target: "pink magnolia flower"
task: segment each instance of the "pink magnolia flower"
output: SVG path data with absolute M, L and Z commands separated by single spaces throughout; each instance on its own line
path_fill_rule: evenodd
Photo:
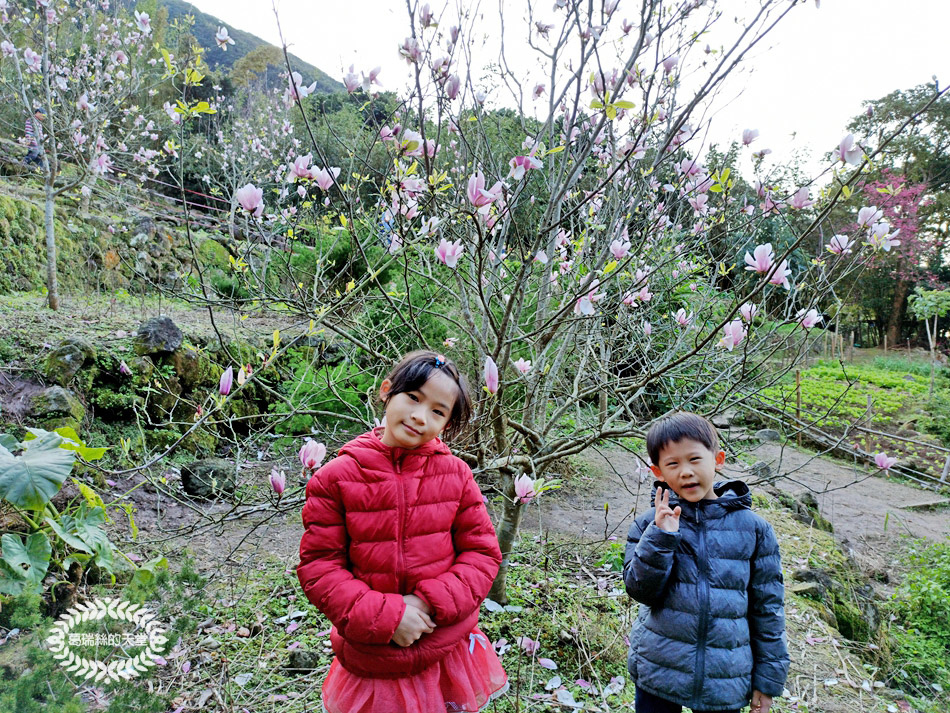
M 403 133 L 400 145 L 400 151 L 405 155 L 411 157 L 421 157 L 423 153 L 423 141 L 421 133 L 407 128 Z
M 312 159 L 311 153 L 306 155 L 297 157 L 291 166 L 287 179 L 289 181 L 293 181 L 299 178 L 305 178 L 309 179 L 311 176 L 311 171 L 310 166 Z
M 747 252 L 745 256 L 746 270 L 755 272 L 761 274 L 767 273 L 771 268 L 775 257 L 772 246 L 769 242 L 755 247 L 751 255 Z
M 854 243 L 845 235 L 835 235 L 829 240 L 829 244 L 825 247 L 831 252 L 838 255 L 845 254 L 849 254 L 852 252 L 851 248 Z
M 444 340 L 443 345 L 446 347 L 450 348 L 454 347 L 458 340 L 458 337 L 449 337 Z
M 342 170 L 338 167 L 332 167 L 328 169 L 320 169 L 315 171 L 311 168 L 310 176 L 322 190 L 329 191 L 329 190 Z
M 877 206 L 867 206 L 861 208 L 858 213 L 857 222 L 858 227 L 869 227 L 883 218 L 883 211 L 878 209 Z
M 853 165 L 858 165 L 862 162 L 863 152 L 860 146 L 855 146 L 853 134 L 849 133 L 841 141 L 838 146 L 833 152 L 834 160 Z
M 236 191 L 234 196 L 241 207 L 250 212 L 256 217 L 260 217 L 263 212 L 264 205 L 263 200 L 263 189 L 257 187 L 251 183 L 247 183 Z
M 419 15 L 419 21 L 423 28 L 429 27 L 435 24 L 434 19 L 434 14 L 427 2 L 421 9 Z
M 691 178 L 703 173 L 706 171 L 705 167 L 695 159 L 685 158 L 674 167 L 680 174 L 687 178 Z
M 897 459 L 886 455 L 886 454 L 882 452 L 876 454 L 874 458 L 875 464 L 881 469 L 887 471 L 897 463 Z
M 541 97 L 545 93 L 546 89 L 545 84 L 538 84 L 534 87 L 533 94 L 534 98 L 537 99 Z
M 547 264 L 549 260 L 548 256 L 543 250 L 539 250 L 534 257 L 534 261 L 543 264 Z
M 150 17 L 148 13 L 135 11 L 134 13 L 136 25 L 137 25 L 142 33 L 147 35 L 151 33 L 150 21 Z
M 793 195 L 789 202 L 790 207 L 794 209 L 803 209 L 813 206 L 816 202 L 810 199 L 809 191 L 807 187 L 802 187 Z
M 464 251 L 464 247 L 461 240 L 454 242 L 450 242 L 442 238 L 438 246 L 435 250 L 436 257 L 445 265 L 451 269 L 455 268 L 459 259 Z
M 746 335 L 746 330 L 740 320 L 734 320 L 723 327 L 723 336 L 718 343 L 729 351 L 730 351 L 741 342 Z
M 747 146 L 753 142 L 760 134 L 759 130 L 755 129 L 745 129 L 742 133 L 742 143 Z
M 445 84 L 446 95 L 450 101 L 457 98 L 461 87 L 461 79 L 456 75 L 450 75 Z
M 215 39 L 218 45 L 222 50 L 227 51 L 228 44 L 235 45 L 234 40 L 229 35 L 229 33 L 226 27 L 219 27 L 215 37 Z
M 132 374 L 131 370 L 128 366 L 124 360 L 120 364 L 119 369 L 120 373 L 125 376 L 128 376 Z
M 488 355 L 485 362 L 483 375 L 485 383 L 485 388 L 488 393 L 493 395 L 498 392 L 499 384 L 499 375 L 498 368 L 492 357 Z
M 666 58 L 662 61 L 662 64 L 665 74 L 670 74 L 674 70 L 677 65 L 679 60 L 678 56 L 674 55 Z
M 616 239 L 611 242 L 609 249 L 615 260 L 620 260 L 628 255 L 631 245 L 630 241 L 621 241 L 620 239 Z
M 689 204 L 693 207 L 695 214 L 700 215 L 706 215 L 709 211 L 709 206 L 707 205 L 709 198 L 707 194 L 702 194 L 688 200 Z
M 99 153 L 94 157 L 91 167 L 92 173 L 99 175 L 104 175 L 113 171 L 113 163 L 111 157 L 106 153 Z
M 284 471 L 278 471 L 276 467 L 271 470 L 269 479 L 270 484 L 275 493 L 279 495 L 284 492 L 286 484 L 286 475 Z
M 791 274 L 791 270 L 788 266 L 788 260 L 783 260 L 771 275 L 769 279 L 769 284 L 778 285 L 790 289 L 789 277 Z
M 422 51 L 416 39 L 411 37 L 407 37 L 399 48 L 399 54 L 410 64 L 417 63 L 422 55 Z
M 383 141 L 388 141 L 395 140 L 396 136 L 395 132 L 391 128 L 387 126 L 383 126 L 379 132 L 379 138 Z
M 359 76 L 354 71 L 354 66 L 350 64 L 349 72 L 345 74 L 343 80 L 346 91 L 351 94 L 361 88 L 362 83 Z
M 758 310 L 757 306 L 751 303 L 744 303 L 740 308 L 740 314 L 743 320 L 751 323 L 755 316 Z
M 891 248 L 901 245 L 901 241 L 893 239 L 899 233 L 899 229 L 889 233 L 890 225 L 886 222 L 882 221 L 874 224 L 871 228 L 870 234 L 868 238 L 868 244 L 877 249 L 889 252 Z
M 648 321 L 644 321 L 642 327 L 643 332 L 646 337 L 649 337 L 652 333 L 652 324 Z
M 509 163 L 510 169 L 509 177 L 519 180 L 523 177 L 528 170 L 535 169 L 540 169 L 542 166 L 542 162 L 534 156 L 518 156 L 511 159 Z
M 307 86 L 303 85 L 303 80 L 302 76 L 298 71 L 293 71 L 288 81 L 290 87 L 286 96 L 291 98 L 295 97 L 303 98 L 313 93 L 316 89 L 317 84 L 315 80 L 311 85 Z
M 230 393 L 233 383 L 234 374 L 232 366 L 229 366 L 222 374 L 219 381 L 219 392 L 222 396 L 226 396 Z
M 308 438 L 300 450 L 298 456 L 304 468 L 311 471 L 315 470 L 323 461 L 326 455 L 326 449 L 325 445 Z
M 4 40 L 3 42 L 0 42 L 0 51 L 4 57 L 13 57 L 16 53 L 16 49 L 14 45 L 8 40 Z
M 532 367 L 532 363 L 529 359 L 527 361 L 520 357 L 514 364 L 515 368 L 522 374 L 527 374 Z
M 636 299 L 644 303 L 650 302 L 652 298 L 653 294 L 649 291 L 649 287 L 647 284 L 636 293 Z
M 124 65 L 128 63 L 128 57 L 124 51 L 120 50 L 115 50 L 111 55 L 111 60 L 116 64 L 120 64 Z
M 485 179 L 480 170 L 470 177 L 467 187 L 467 195 L 469 200 L 478 210 L 478 212 L 484 215 L 488 213 L 491 205 L 495 201 L 501 196 L 503 185 L 501 181 L 496 182 L 490 189 L 485 190 Z
M 30 48 L 26 48 L 24 51 L 24 60 L 28 71 L 37 72 L 41 72 L 41 56 Z
M 752 156 L 757 159 L 760 160 L 764 159 L 764 157 L 772 153 L 772 149 L 766 148 L 755 152 L 753 152 Z
M 674 317 L 675 321 L 682 327 L 687 327 L 690 323 L 693 315 L 687 315 L 687 314 L 684 308 L 680 308 L 676 313 Z
M 799 323 L 803 328 L 808 329 L 812 328 L 823 320 L 823 317 L 818 313 L 816 309 L 813 308 L 808 310 L 799 310 L 797 317 Z
M 516 502 L 522 504 L 528 504 L 536 495 L 534 488 L 534 484 L 531 478 L 527 474 L 523 474 L 514 482 Z M 532 653 L 524 643 L 522 645 L 528 653 Z M 537 650 L 537 642 L 532 642 L 536 645 L 533 650 Z

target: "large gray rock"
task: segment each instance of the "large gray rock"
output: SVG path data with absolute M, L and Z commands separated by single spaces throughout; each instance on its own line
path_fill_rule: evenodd
M 763 442 L 777 442 L 781 440 L 781 434 L 777 431 L 773 429 L 761 429 L 757 431 L 755 435 L 757 439 Z
M 30 410 L 32 421 L 41 428 L 49 430 L 67 426 L 71 427 L 78 433 L 85 414 L 85 407 L 74 392 L 59 386 L 52 386 L 33 395 Z
M 219 497 L 223 494 L 233 494 L 236 485 L 234 464 L 219 458 L 208 458 L 195 461 L 182 467 L 181 472 L 181 482 L 186 493 L 194 497 L 206 499 L 214 499 Z
M 183 341 L 183 333 L 168 316 L 160 316 L 148 320 L 140 326 L 134 342 L 135 352 L 140 356 L 153 354 L 170 353 L 180 348 Z

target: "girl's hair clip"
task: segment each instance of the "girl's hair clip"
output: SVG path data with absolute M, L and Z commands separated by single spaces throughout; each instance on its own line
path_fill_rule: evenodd
M 446 364 L 446 360 L 444 356 L 438 353 L 435 357 L 435 365 L 434 363 L 435 368 L 440 368 Z

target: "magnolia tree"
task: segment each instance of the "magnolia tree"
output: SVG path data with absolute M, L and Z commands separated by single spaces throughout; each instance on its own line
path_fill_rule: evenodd
M 534 52 L 531 71 L 512 70 L 504 43 L 500 61 L 483 80 L 469 40 L 482 34 L 474 21 L 410 4 L 409 35 L 397 50 L 411 71 L 410 92 L 384 125 L 372 125 L 340 166 L 328 165 L 323 144 L 285 164 L 278 183 L 263 174 L 233 193 L 256 240 L 247 242 L 241 275 L 263 308 L 270 304 L 297 315 L 305 326 L 295 340 L 318 332 L 346 346 L 349 364 L 378 379 L 405 349 L 428 346 L 454 358 L 475 380 L 476 417 L 454 451 L 493 482 L 503 497 L 497 532 L 505 559 L 490 597 L 504 601 L 507 565 L 525 505 L 556 484 L 561 461 L 600 442 L 642 435 L 648 421 L 675 408 L 712 413 L 739 402 L 783 375 L 776 354 L 791 344 L 803 348 L 837 282 L 861 265 L 857 257 L 899 240 L 881 216 L 871 228 L 823 225 L 834 203 L 848 197 L 877 148 L 845 137 L 835 152 L 826 188 L 769 186 L 764 179 L 746 193 L 728 169 L 703 163 L 703 114 L 718 87 L 777 22 L 802 3 L 763 0 L 744 24 L 725 24 L 720 3 L 643 1 L 621 13 L 617 2 L 587 3 L 559 0 L 554 7 L 529 8 L 516 40 Z M 287 250 L 308 249 L 298 228 L 307 219 L 348 242 L 350 266 L 316 258 L 305 282 L 285 259 L 286 279 L 274 280 L 257 256 L 280 236 L 291 236 Z M 806 226 L 784 250 L 751 239 L 795 214 L 807 215 Z M 346 89 L 369 103 L 378 71 L 351 72 Z M 751 128 L 736 139 L 764 160 L 766 138 Z M 345 416 L 369 424 L 378 408 L 370 388 L 363 405 Z M 817 238 L 819 247 L 805 259 L 794 257 Z M 297 403 L 297 409 L 319 414 L 312 404 Z M 269 363 L 280 354 L 276 337 Z
M 150 17 L 136 11 L 132 17 L 111 8 L 108 0 L 73 3 L 62 0 L 0 0 L 0 46 L 5 85 L 13 88 L 15 95 L 6 97 L 17 104 L 28 117 L 36 107 L 44 109 L 47 118 L 38 126 L 43 158 L 48 305 L 57 310 L 59 299 L 57 275 L 54 207 L 58 196 L 80 189 L 85 200 L 94 188 L 94 179 L 126 171 L 142 177 L 158 173 L 153 161 L 163 149 L 155 121 L 144 107 L 157 82 L 161 81 L 161 73 L 151 70 L 156 64 L 150 43 Z M 64 174 L 65 164 L 75 166 Z

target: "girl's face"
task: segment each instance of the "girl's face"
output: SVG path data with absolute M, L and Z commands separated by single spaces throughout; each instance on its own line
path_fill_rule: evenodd
M 387 379 L 381 384 L 380 397 L 386 404 L 385 412 L 386 422 L 385 430 L 381 440 L 387 446 L 411 449 L 421 446 L 439 435 L 447 425 L 458 394 L 458 387 L 452 378 L 438 371 L 433 371 L 426 382 L 415 390 L 400 393 L 390 396 L 391 382 Z

